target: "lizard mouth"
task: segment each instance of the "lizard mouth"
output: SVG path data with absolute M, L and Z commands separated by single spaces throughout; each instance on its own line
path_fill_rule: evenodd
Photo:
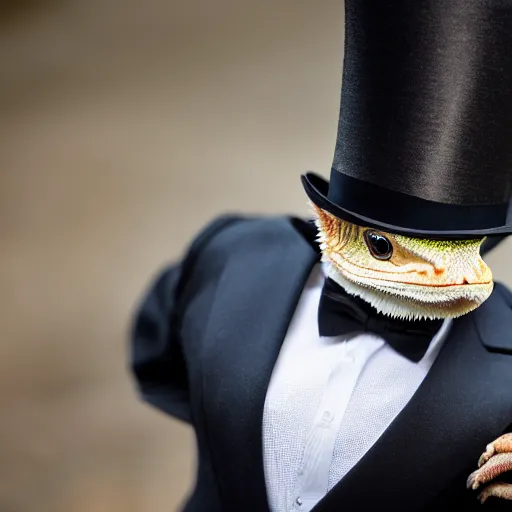
M 400 283 L 392 281 L 375 279 L 366 279 L 358 276 L 357 281 L 364 286 L 377 289 L 385 293 L 398 294 L 403 297 L 424 302 L 438 302 L 439 298 L 443 298 L 455 300 L 464 297 L 472 297 L 476 294 L 483 294 L 493 287 L 493 281 L 477 283 L 471 283 L 431 284 L 405 283 Z
M 493 282 L 471 283 L 461 284 L 457 283 L 449 284 L 432 284 L 402 283 L 387 280 L 383 279 L 367 278 L 359 276 L 352 278 L 349 273 L 344 273 L 347 278 L 366 288 L 397 297 L 401 300 L 407 300 L 412 301 L 418 304 L 443 304 L 448 306 L 453 303 L 466 302 L 476 302 L 479 304 L 485 300 L 493 289 Z
M 392 316 L 410 319 L 421 318 L 453 318 L 461 316 L 475 309 L 487 299 L 493 290 L 493 281 L 467 284 L 429 285 L 400 283 L 388 280 L 362 277 L 358 275 L 351 276 L 351 272 L 343 271 L 332 265 L 330 274 L 333 279 L 343 286 L 348 292 L 361 297 L 381 312 Z

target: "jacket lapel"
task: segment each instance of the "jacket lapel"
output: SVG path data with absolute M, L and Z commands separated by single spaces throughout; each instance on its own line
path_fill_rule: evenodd
M 206 425 L 214 468 L 220 487 L 221 500 L 225 511 L 268 511 L 262 450 L 262 419 L 266 392 L 274 365 L 305 283 L 319 257 L 313 246 L 292 228 L 288 220 L 282 219 L 284 225 L 275 223 L 266 232 L 263 240 L 249 236 L 247 245 L 232 254 L 218 285 L 210 321 L 205 332 L 212 337 L 204 342 L 203 365 L 203 395 Z
M 462 472 L 476 469 L 477 460 L 487 444 L 503 433 L 511 421 L 510 394 L 512 387 L 512 376 L 509 357 L 487 351 L 480 338 L 481 333 L 476 326 L 480 316 L 486 318 L 493 308 L 493 300 L 489 300 L 473 313 L 454 321 L 449 337 L 429 373 L 411 400 L 381 437 L 359 462 L 330 492 L 315 508 L 314 512 L 338 511 L 341 505 L 362 511 L 381 509 L 384 502 L 397 510 L 420 511 Z

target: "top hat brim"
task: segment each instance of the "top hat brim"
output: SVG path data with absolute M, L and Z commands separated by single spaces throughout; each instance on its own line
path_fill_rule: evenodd
M 329 182 L 316 174 L 308 172 L 301 177 L 306 194 L 315 205 L 339 218 L 360 226 L 374 228 L 390 233 L 399 234 L 412 237 L 440 239 L 468 239 L 496 235 L 508 235 L 512 233 L 512 201 L 508 206 L 508 212 L 506 220 L 502 225 L 472 228 L 457 228 L 450 224 L 450 218 L 446 216 L 443 205 L 419 199 L 418 208 L 410 210 L 411 215 L 398 215 L 404 222 L 395 223 L 381 220 L 386 214 L 386 205 L 382 206 L 382 197 L 378 197 L 373 194 L 372 185 L 362 184 L 369 191 L 363 202 L 376 201 L 380 202 L 380 215 L 364 215 L 353 207 L 349 208 L 335 202 L 329 198 Z M 382 190 L 380 195 L 390 195 L 387 210 L 396 212 L 401 210 L 400 201 L 393 201 L 393 191 Z M 426 205 L 435 212 L 437 207 L 438 215 L 433 215 L 438 218 L 433 220 L 431 215 L 426 212 L 422 215 Z M 435 227 L 431 228 L 418 227 L 423 216 L 429 224 L 434 223 Z M 467 207 L 469 215 L 471 207 Z

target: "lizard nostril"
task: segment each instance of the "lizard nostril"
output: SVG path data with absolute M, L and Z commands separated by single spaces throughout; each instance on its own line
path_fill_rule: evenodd
M 466 277 L 463 278 L 463 283 L 461 284 L 469 284 L 469 283 Z

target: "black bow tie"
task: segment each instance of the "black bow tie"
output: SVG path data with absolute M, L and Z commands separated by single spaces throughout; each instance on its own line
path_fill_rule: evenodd
M 440 328 L 443 322 L 442 320 L 415 320 L 411 321 L 395 319 L 377 312 L 375 308 L 359 297 L 351 296 L 339 285 L 328 277 L 324 284 L 320 301 L 318 315 L 319 335 L 328 337 L 365 332 L 378 334 L 395 350 L 412 361 L 417 362 L 424 356 L 433 337 Z

